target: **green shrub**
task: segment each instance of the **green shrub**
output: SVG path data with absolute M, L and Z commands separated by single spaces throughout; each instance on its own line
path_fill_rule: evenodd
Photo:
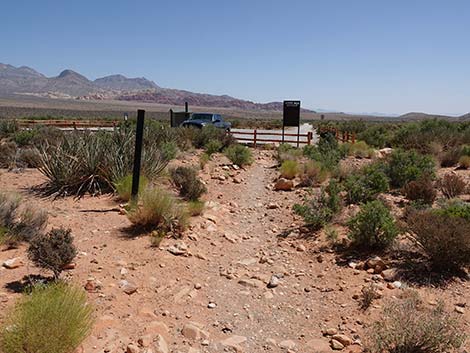
M 367 145 L 376 147 L 377 148 L 383 148 L 389 145 L 391 137 L 391 129 L 390 124 L 379 124 L 375 125 L 367 126 L 369 127 L 358 133 L 357 138 L 367 143 Z
M 217 153 L 221 151 L 223 147 L 222 142 L 219 140 L 210 140 L 204 147 L 205 150 L 208 156 L 210 156 L 215 153 Z
M 177 144 L 173 141 L 167 141 L 169 142 L 165 142 L 160 145 L 162 155 L 165 160 L 169 161 L 176 158 L 178 154 L 178 149 Z
M 187 206 L 189 215 L 193 216 L 198 216 L 202 214 L 205 206 L 205 204 L 204 202 L 199 200 L 194 200 L 196 201 L 189 201 Z
M 73 243 L 73 239 L 70 229 L 58 228 L 52 230 L 46 234 L 41 234 L 31 239 L 29 248 L 28 249 L 28 257 L 33 263 L 39 267 L 52 271 L 56 280 L 58 279 L 64 267 L 72 262 L 76 255 L 77 251 Z
M 36 148 L 24 148 L 19 150 L 17 158 L 17 165 L 22 167 L 31 168 L 36 168 L 40 166 L 41 162 L 41 156 L 39 152 Z
M 346 149 L 347 153 L 345 154 L 358 158 L 372 158 L 374 154 L 374 150 L 363 141 L 359 141 L 355 143 L 345 143 L 340 146 L 345 146 L 342 148 Z
M 228 159 L 234 164 L 240 166 L 248 165 L 252 163 L 252 154 L 249 148 L 245 146 L 239 144 L 235 144 L 228 147 L 224 150 L 224 152 Z
M 425 253 L 429 257 L 433 270 L 441 272 L 458 270 L 465 266 L 470 265 L 470 207 L 466 210 L 459 209 L 455 205 L 450 208 L 441 210 L 435 210 L 413 211 L 407 218 L 407 223 L 417 244 Z M 460 213 L 464 217 L 459 217 Z
M 434 210 L 435 213 L 451 217 L 456 217 L 464 219 L 470 222 L 470 205 L 460 200 L 451 200 L 446 203 L 439 209 Z
M 446 312 L 443 301 L 439 302 L 437 306 L 430 308 L 425 305 L 416 293 L 407 293 L 407 297 L 388 302 L 385 306 L 379 320 L 372 324 L 367 333 L 366 346 L 367 351 L 373 353 L 430 353 L 453 352 L 462 346 L 465 340 L 465 330 L 457 317 Z
M 234 143 L 234 139 L 231 135 L 226 133 L 223 129 L 219 129 L 212 125 L 208 125 L 201 129 L 189 128 L 183 128 L 188 131 L 193 135 L 191 136 L 192 144 L 197 148 L 203 148 L 211 141 L 217 140 L 221 142 L 222 148 L 226 148 L 230 146 L 230 145 Z
M 293 160 L 284 160 L 281 165 L 280 170 L 281 177 L 288 179 L 294 179 L 298 173 L 299 171 L 299 167 L 297 161 Z
M 408 200 L 417 202 L 424 205 L 432 205 L 436 198 L 437 194 L 436 190 L 432 181 L 429 177 L 423 176 L 417 180 L 408 182 L 402 189 L 403 193 Z
M 378 194 L 387 192 L 389 188 L 389 180 L 383 171 L 381 164 L 372 164 L 361 169 L 359 172 L 353 173 L 347 176 L 343 184 L 346 192 L 346 201 L 350 204 L 356 204 L 371 201 L 376 198 Z
M 26 146 L 31 145 L 33 140 L 37 134 L 35 130 L 19 130 L 13 134 L 13 140 L 18 146 L 22 147 Z
M 0 119 L 0 138 L 10 137 L 12 135 L 19 130 L 18 123 L 14 120 L 10 120 Z
M 446 150 L 440 153 L 439 153 L 438 157 L 441 167 L 451 167 L 455 166 L 458 162 L 461 155 L 461 147 L 459 146 L 452 146 Z
M 325 170 L 331 171 L 337 168 L 339 161 L 344 157 L 344 153 L 341 152 L 339 145 L 334 135 L 327 133 L 321 136 L 319 141 L 318 146 L 306 146 L 303 150 L 303 154 L 309 158 L 320 163 Z
M 398 234 L 398 229 L 393 218 L 388 209 L 382 202 L 375 200 L 362 205 L 360 212 L 355 217 L 351 218 L 348 224 L 350 230 L 348 236 L 352 240 L 354 245 L 365 248 L 383 248 L 392 243 Z
M 181 232 L 186 227 L 187 221 L 187 214 L 184 207 L 183 207 L 169 194 L 162 190 L 154 188 L 150 189 L 150 188 L 143 191 L 140 196 L 139 201 L 137 205 L 133 205 L 132 209 L 128 213 L 128 218 L 135 226 L 144 230 L 159 230 L 163 232 L 168 232 L 172 231 Z
M 204 169 L 206 165 L 210 160 L 210 156 L 206 153 L 202 153 L 199 158 L 199 164 L 201 169 Z
M 129 174 L 125 176 L 114 182 L 114 187 L 118 195 L 120 200 L 127 202 L 131 199 L 132 187 L 132 183 L 133 175 Z M 144 175 L 140 175 L 139 182 L 139 192 L 146 189 L 148 183 L 148 179 Z
M 179 190 L 182 197 L 188 200 L 194 201 L 199 199 L 207 190 L 205 186 L 198 177 L 196 172 L 193 168 L 189 167 L 180 166 L 170 171 L 171 178 L 174 184 Z
M 425 176 L 431 178 L 433 178 L 435 174 L 435 162 L 430 156 L 422 155 L 414 151 L 394 150 L 390 156 L 386 169 L 386 173 L 390 179 L 392 186 L 398 187 L 402 187 L 407 183 L 418 179 Z
M 456 197 L 462 194 L 466 191 L 467 187 L 466 183 L 462 178 L 457 175 L 453 174 L 447 174 L 439 179 L 437 183 L 438 188 L 443 194 L 446 198 L 451 199 Z
M 31 294 L 25 295 L 15 306 L 9 314 L 1 332 L 0 347 L 1 352 L 16 353 L 71 353 L 78 347 L 91 331 L 93 323 L 93 308 L 86 301 L 86 293 L 81 289 L 61 283 L 57 283 L 44 287 L 37 287 L 32 290 Z
M 464 155 L 459 158 L 459 165 L 461 168 L 468 169 L 470 168 L 470 156 Z
M 301 216 L 308 227 L 315 231 L 321 229 L 331 221 L 333 217 L 340 209 L 339 186 L 336 181 L 330 181 L 330 183 L 326 189 L 322 189 L 321 194 L 309 200 L 305 200 L 303 204 L 295 204 L 293 207 L 294 213 Z

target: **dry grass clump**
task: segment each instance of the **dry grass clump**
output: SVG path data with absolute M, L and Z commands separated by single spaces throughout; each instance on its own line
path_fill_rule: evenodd
M 464 155 L 465 156 L 461 156 L 459 160 L 459 165 L 461 168 L 468 169 L 470 168 L 470 156 Z
M 202 214 L 204 210 L 205 204 L 204 202 L 199 200 L 194 200 L 196 201 L 189 201 L 187 205 L 187 207 L 189 215 L 194 216 L 192 217 L 198 216 Z
M 314 185 L 323 183 L 328 177 L 328 172 L 322 169 L 318 162 L 311 160 L 300 165 L 299 168 L 300 185 L 302 186 L 309 187 Z
M 24 295 L 10 312 L 0 334 L 0 351 L 11 353 L 72 353 L 90 333 L 93 323 L 93 308 L 87 304 L 86 294 L 82 289 L 59 282 L 45 287 L 35 287 L 30 294 Z
M 294 179 L 299 172 L 299 166 L 296 160 L 284 160 L 281 165 L 280 168 L 280 173 L 282 178 L 289 179 Z
M 253 161 L 252 153 L 248 147 L 238 144 L 234 144 L 224 149 L 224 153 L 229 160 L 234 164 L 239 166 L 243 166 L 251 164 Z
M 455 316 L 446 312 L 443 302 L 432 308 L 426 308 L 416 292 L 405 292 L 405 297 L 390 302 L 385 306 L 380 320 L 374 323 L 369 329 L 366 346 L 369 352 L 374 353 L 432 353 L 453 352 L 462 346 L 466 338 L 461 324 Z
M 428 205 L 432 205 L 436 198 L 437 194 L 436 190 L 432 181 L 429 177 L 424 176 L 417 180 L 411 181 L 406 184 L 402 189 L 403 193 L 408 200 L 417 202 L 423 204 Z
M 129 220 L 137 227 L 147 230 L 160 230 L 164 232 L 174 231 L 179 232 L 185 229 L 187 222 L 187 213 L 184 207 L 178 203 L 176 199 L 167 192 L 163 190 L 155 188 L 148 188 L 141 193 L 138 204 L 133 206 L 128 215 Z
M 207 192 L 207 188 L 205 186 L 198 177 L 195 169 L 188 167 L 181 166 L 174 169 L 170 170 L 170 175 L 173 183 L 179 190 L 181 196 L 187 200 L 194 201 L 198 200 L 202 195 Z
M 133 177 L 132 174 L 129 174 L 120 178 L 114 182 L 114 186 L 119 199 L 125 202 L 129 201 L 131 199 L 132 187 L 132 181 Z M 139 191 L 143 190 L 147 187 L 148 179 L 144 175 L 140 175 L 139 182 Z

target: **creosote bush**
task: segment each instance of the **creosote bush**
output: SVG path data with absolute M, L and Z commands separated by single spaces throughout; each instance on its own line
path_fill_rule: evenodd
M 59 282 L 46 286 L 39 286 L 34 288 L 30 294 L 24 295 L 10 312 L 1 331 L 0 344 L 0 351 L 7 353 L 72 353 L 78 347 L 91 331 L 93 323 L 93 308 L 87 302 L 86 294 L 82 289 Z
M 327 179 L 328 175 L 327 171 L 322 169 L 320 164 L 315 161 L 311 160 L 301 164 L 299 167 L 300 185 L 305 187 L 309 187 L 314 185 L 323 183 Z
M 443 194 L 446 198 L 451 199 L 456 197 L 464 193 L 467 189 L 467 185 L 463 179 L 457 175 L 453 174 L 447 174 L 437 181 L 437 185 L 439 189 Z
M 344 188 L 346 192 L 346 202 L 350 204 L 357 204 L 369 201 L 371 201 L 376 198 L 378 194 L 385 192 L 389 190 L 389 180 L 383 171 L 381 164 L 373 164 L 363 168 L 357 172 L 347 176 L 343 183 Z
M 361 209 L 357 215 L 349 220 L 348 225 L 350 230 L 348 235 L 355 246 L 368 249 L 377 248 L 384 248 L 391 244 L 397 236 L 399 231 L 394 219 L 385 205 L 381 201 L 375 200 L 362 205 Z
M 299 171 L 299 166 L 296 160 L 285 160 L 285 161 L 281 163 L 280 170 L 281 177 L 288 179 L 294 179 L 298 173 Z
M 432 205 L 435 200 L 437 195 L 436 190 L 432 181 L 429 177 L 424 176 L 420 178 L 420 179 L 408 182 L 402 189 L 403 193 L 408 200 L 417 202 L 424 205 Z
M 58 279 L 64 267 L 72 262 L 76 255 L 77 251 L 73 243 L 73 239 L 70 229 L 56 228 L 45 234 L 41 234 L 31 239 L 28 251 L 28 257 L 33 263 L 42 268 L 52 271 L 55 279 Z
M 181 196 L 187 200 L 196 201 L 208 190 L 198 177 L 196 172 L 194 168 L 181 166 L 171 170 L 170 169 L 170 173 L 172 181 L 179 190 Z
M 148 231 L 155 230 L 159 230 L 163 232 L 180 232 L 184 230 L 187 224 L 187 213 L 185 208 L 177 202 L 177 200 L 165 191 L 155 188 L 148 188 L 141 193 L 138 204 L 133 206 L 128 213 L 129 220 L 137 227 Z
M 222 142 L 219 140 L 211 140 L 205 144 L 204 148 L 207 154 L 207 155 L 211 156 L 212 154 L 220 152 L 222 150 L 223 146 Z
M 427 308 L 415 292 L 406 292 L 405 297 L 388 302 L 384 308 L 381 319 L 373 324 L 369 329 L 366 342 L 367 351 L 373 353 L 438 353 L 454 351 L 462 346 L 466 338 L 464 332 L 463 326 L 455 315 L 446 312 L 443 302 L 432 308 Z
M 426 176 L 432 179 L 435 174 L 435 163 L 431 156 L 422 155 L 415 151 L 394 150 L 390 156 L 386 168 L 386 172 L 390 180 L 392 186 L 397 187 L 402 187 L 407 183 Z
M 239 166 L 243 166 L 248 165 L 252 163 L 252 154 L 249 148 L 245 146 L 239 144 L 235 144 L 228 147 L 224 150 L 224 153 L 230 161 L 234 164 Z
M 452 205 L 451 207 L 438 210 L 424 210 L 411 212 L 407 218 L 407 223 L 410 230 L 416 243 L 423 252 L 428 256 L 432 269 L 438 272 L 457 271 L 466 266 L 470 265 L 470 207 L 464 210 L 463 206 Z

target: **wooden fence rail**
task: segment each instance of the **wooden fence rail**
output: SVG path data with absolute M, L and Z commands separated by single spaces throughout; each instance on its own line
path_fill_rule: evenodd
M 16 121 L 19 127 L 28 128 L 36 126 L 49 126 L 61 128 L 96 128 L 115 127 L 119 124 L 117 121 L 89 120 L 36 120 L 20 119 Z
M 265 143 L 287 143 L 304 144 L 311 145 L 313 137 L 313 132 L 308 132 L 303 134 L 289 133 L 285 133 L 274 131 L 263 131 L 261 132 L 256 129 L 252 131 L 232 131 L 228 133 L 237 140 L 251 142 L 253 143 L 254 147 L 256 147 L 258 143 L 264 142 Z M 285 137 L 283 142 L 281 137 L 281 139 L 275 139 L 263 138 L 263 136 L 281 136 L 288 137 L 295 137 L 298 139 L 287 139 Z M 249 137 L 237 137 L 240 135 L 251 136 Z M 303 136 L 306 140 L 300 140 Z

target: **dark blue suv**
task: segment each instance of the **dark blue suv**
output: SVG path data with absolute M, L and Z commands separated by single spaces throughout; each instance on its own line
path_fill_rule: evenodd
M 208 125 L 212 125 L 218 128 L 223 129 L 230 132 L 231 123 L 225 121 L 220 114 L 206 113 L 192 113 L 190 118 L 181 123 L 181 126 L 185 127 L 189 127 L 202 128 Z

